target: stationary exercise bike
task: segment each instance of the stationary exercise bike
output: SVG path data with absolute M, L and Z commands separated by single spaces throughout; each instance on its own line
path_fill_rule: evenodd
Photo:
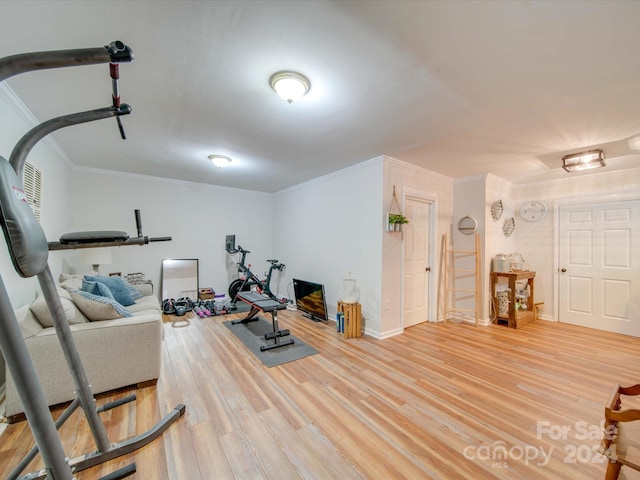
M 240 277 L 229 284 L 228 292 L 231 299 L 232 309 L 235 305 L 238 292 L 247 291 L 254 289 L 261 293 L 265 294 L 272 299 L 276 301 L 282 301 L 270 290 L 270 281 L 274 270 L 283 271 L 286 266 L 274 259 L 269 259 L 270 266 L 265 280 L 260 280 L 250 269 L 250 265 L 245 265 L 246 255 L 251 252 L 243 249 L 239 244 L 235 250 L 227 250 L 231 255 L 241 253 L 241 259 L 237 266 Z

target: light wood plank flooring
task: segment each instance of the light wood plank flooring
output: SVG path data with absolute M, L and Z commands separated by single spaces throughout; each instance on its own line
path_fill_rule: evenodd
M 157 386 L 138 390 L 138 402 L 102 414 L 112 442 L 143 432 L 178 403 L 186 404 L 186 414 L 159 439 L 135 453 L 78 474 L 77 479 L 95 479 L 135 460 L 137 465 L 136 479 L 478 479 L 604 479 L 605 460 L 597 454 L 604 405 L 614 384 L 640 384 L 640 339 L 543 321 L 515 330 L 499 326 L 481 327 L 453 324 L 422 324 L 408 329 L 404 334 L 382 341 L 367 337 L 345 340 L 334 331 L 334 323 L 314 323 L 293 311 L 280 314 L 281 326 L 319 350 L 319 354 L 273 368 L 264 367 L 221 323 L 232 316 L 165 323 L 163 371 Z M 33 442 L 26 422 L 9 426 L 0 437 L 0 477 L 4 478 Z M 83 416 L 77 411 L 60 432 L 68 455 L 74 457 L 95 448 Z M 98 399 L 100 403 L 129 393 L 125 391 Z M 623 467 L 623 478 L 640 478 Z M 35 460 L 27 471 L 35 470 L 40 460 Z

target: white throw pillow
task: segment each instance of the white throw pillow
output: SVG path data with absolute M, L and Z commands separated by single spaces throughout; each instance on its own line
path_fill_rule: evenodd
M 132 313 L 120 304 L 114 300 L 109 298 L 95 295 L 79 290 L 69 292 L 76 305 L 88 319 L 90 321 L 108 320 L 125 317 L 133 317 Z
M 62 305 L 65 316 L 69 324 L 86 323 L 87 319 L 78 309 L 72 300 L 70 294 L 65 290 L 59 289 L 60 300 Z M 42 294 L 39 294 L 35 301 L 29 307 L 31 311 L 42 326 L 46 328 L 54 326 L 53 320 L 44 297 Z
M 82 289 L 82 281 L 83 279 L 81 275 L 77 275 L 61 274 L 59 278 L 59 285 L 66 290 L 77 289 Z

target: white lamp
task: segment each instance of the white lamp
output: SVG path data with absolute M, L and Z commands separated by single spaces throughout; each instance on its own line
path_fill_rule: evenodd
M 296 101 L 303 97 L 310 89 L 311 84 L 308 78 L 299 73 L 291 71 L 281 71 L 273 74 L 270 78 L 269 82 L 274 91 L 282 98 L 289 103 Z
M 606 166 L 604 152 L 598 149 L 586 152 L 576 153 L 563 157 L 563 169 L 569 172 L 579 171 Z
M 92 265 L 94 271 L 96 275 L 99 275 L 99 269 L 100 265 L 108 264 L 112 264 L 112 255 L 111 248 L 88 248 L 86 249 L 82 249 L 80 253 L 81 258 L 84 263 Z

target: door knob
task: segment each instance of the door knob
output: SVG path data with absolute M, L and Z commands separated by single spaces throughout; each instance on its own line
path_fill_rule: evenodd
M 563 273 L 565 273 L 567 271 L 566 268 L 562 268 L 561 271 Z
M 431 271 L 431 267 L 426 267 L 425 271 L 430 272 Z

